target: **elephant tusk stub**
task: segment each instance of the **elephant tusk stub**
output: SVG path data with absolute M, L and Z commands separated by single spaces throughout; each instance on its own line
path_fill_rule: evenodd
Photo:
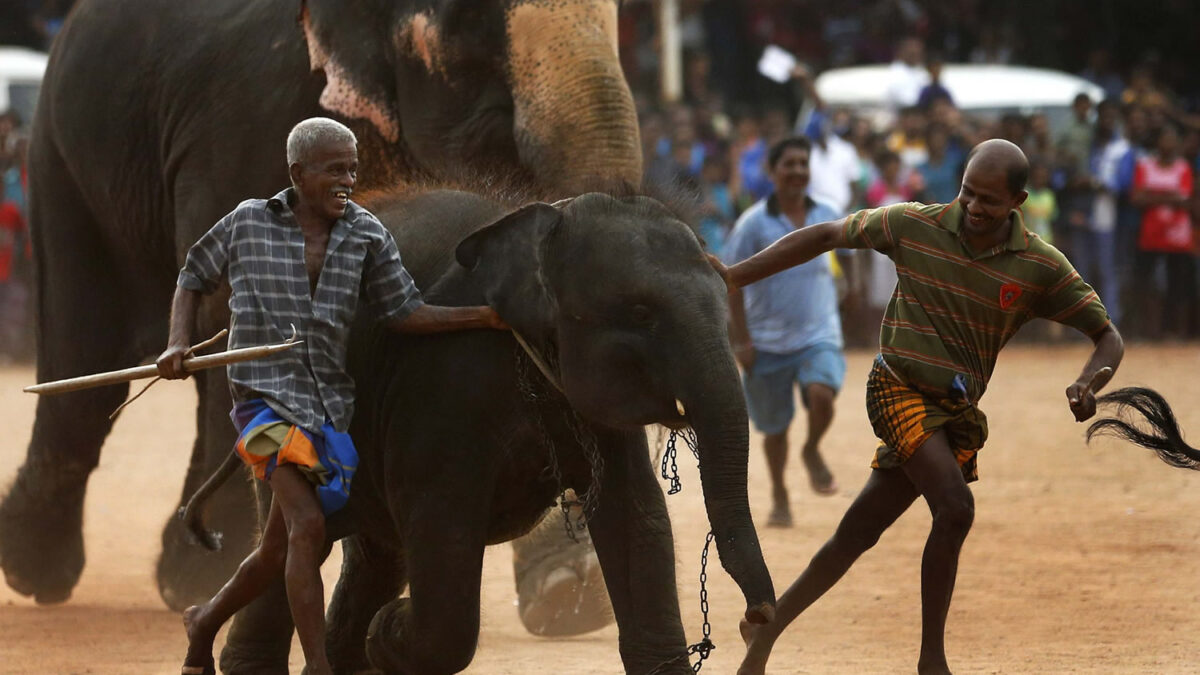
M 682 402 L 678 398 L 675 401 L 677 412 L 682 416 L 686 416 L 685 408 Z

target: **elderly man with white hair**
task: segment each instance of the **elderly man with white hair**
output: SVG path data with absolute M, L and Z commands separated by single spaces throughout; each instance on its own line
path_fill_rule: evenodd
M 356 138 L 349 128 L 331 119 L 313 118 L 298 123 L 287 138 L 287 159 L 292 185 L 271 198 L 244 200 L 191 247 L 179 275 L 172 307 L 168 345 L 157 362 L 161 376 L 174 379 L 187 377 L 181 363 L 191 338 L 200 295 L 214 292 L 225 279 L 232 288 L 230 349 L 277 341 L 299 328 L 305 344 L 264 359 L 229 366 L 228 375 L 234 406 L 231 416 L 239 433 L 235 451 L 272 490 L 273 500 L 260 543 L 212 600 L 184 611 L 189 646 L 181 675 L 215 674 L 212 652 L 214 638 L 225 621 L 265 590 L 273 579 L 283 573 L 289 602 L 309 673 L 332 673 L 325 651 L 324 599 L 319 567 L 325 539 L 325 517 L 345 505 L 358 455 L 347 433 L 353 410 L 353 382 L 346 371 L 346 344 L 362 290 L 370 313 L 398 333 L 427 333 L 479 328 L 508 328 L 490 307 L 438 307 L 425 304 L 403 264 L 392 236 L 371 213 L 351 201 L 358 166 Z

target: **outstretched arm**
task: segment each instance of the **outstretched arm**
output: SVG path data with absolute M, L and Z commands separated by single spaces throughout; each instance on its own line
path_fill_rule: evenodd
M 744 298 L 741 288 L 737 286 L 731 286 L 728 297 L 730 310 L 730 319 L 729 328 L 731 345 L 736 361 L 748 372 L 753 366 L 756 356 L 756 352 L 748 328 L 745 311 Z
M 189 375 L 182 367 L 183 358 L 189 347 L 189 342 L 193 329 L 197 307 L 202 293 L 177 286 L 172 305 L 170 318 L 168 343 L 166 348 L 156 361 L 160 377 L 167 379 L 183 379 Z
M 742 287 L 791 267 L 801 264 L 835 248 L 846 248 L 850 247 L 844 236 L 844 219 L 836 221 L 830 221 L 800 228 L 786 235 L 758 253 L 728 268 L 728 276 L 733 285 Z
M 1070 408 L 1076 420 L 1080 422 L 1091 418 L 1096 412 L 1095 394 L 1110 381 L 1121 361 L 1124 353 L 1123 341 L 1115 326 L 1110 323 L 1105 329 L 1093 338 L 1095 346 L 1093 352 L 1078 379 L 1065 390 Z
M 389 320 L 386 324 L 390 330 L 400 333 L 415 334 L 425 334 L 484 328 L 489 328 L 508 331 L 509 327 L 492 308 L 487 306 L 451 307 L 424 304 L 402 318 Z

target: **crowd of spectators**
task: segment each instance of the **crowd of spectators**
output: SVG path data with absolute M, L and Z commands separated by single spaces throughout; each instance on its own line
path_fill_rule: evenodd
M 718 251 L 738 214 L 772 190 L 763 162 L 770 143 L 790 134 L 805 134 L 813 141 L 811 194 L 842 212 L 905 201 L 948 202 L 956 197 L 967 150 L 980 140 L 1000 136 L 1020 145 L 1033 162 L 1028 199 L 1022 210 L 1030 228 L 1062 249 L 1099 292 L 1126 336 L 1144 339 L 1200 337 L 1200 296 L 1193 225 L 1200 213 L 1192 185 L 1200 168 L 1200 84 L 1186 67 L 1200 57 L 1200 46 L 1185 31 L 1200 20 L 1200 3 L 1080 3 L 1055 1 L 990 3 L 974 0 L 680 0 L 679 31 L 684 57 L 682 100 L 665 104 L 660 97 L 658 6 L 653 0 L 624 0 L 619 15 L 619 54 L 638 106 L 648 179 L 690 189 L 702 204 L 701 230 L 710 247 Z M 946 61 L 1036 65 L 1075 72 L 1102 88 L 1103 97 L 1076 99 L 1072 119 L 1059 129 L 1040 111 L 986 118 L 963 112 L 938 74 Z M 20 120 L 0 115 L 0 176 L 4 177 L 0 211 L 0 355 L 28 356 L 28 271 L 22 134 L 9 132 Z M 813 86 L 814 76 L 829 67 L 890 62 L 890 121 L 824 105 Z M 0 7 L 0 43 L 48 49 L 73 0 L 15 0 Z M 882 313 L 895 275 L 881 255 L 861 254 L 867 283 L 861 316 L 844 322 L 849 327 L 879 324 L 869 312 Z M 799 57 L 792 81 L 781 85 L 755 72 L 758 55 L 771 43 Z M 870 345 L 876 337 L 870 328 L 858 335 L 848 328 L 848 342 Z M 1037 328 L 1037 337 L 1054 337 L 1051 328 Z
M 1200 314 L 1197 239 L 1192 230 L 1200 209 L 1193 187 L 1200 165 L 1200 115 L 1189 113 L 1187 98 L 1164 85 L 1154 54 L 1124 69 L 1112 63 L 1108 50 L 1092 50 L 1080 75 L 1102 88 L 1103 97 L 1076 96 L 1069 121 L 1054 128 L 1043 111 L 982 117 L 961 111 L 938 75 L 948 52 L 931 49 L 921 34 L 900 35 L 889 43 L 891 67 L 887 98 L 893 108 L 889 123 L 851 109 L 827 107 L 817 94 L 812 70 L 801 61 L 786 88 L 787 97 L 758 96 L 757 105 L 723 96 L 700 19 L 714 3 L 684 3 L 685 99 L 663 105 L 654 90 L 637 85 L 645 81 L 636 58 L 625 63 L 638 102 L 648 179 L 693 191 L 703 204 L 700 230 L 710 248 L 718 251 L 740 212 L 772 191 L 762 166 L 767 146 L 788 134 L 804 134 L 812 140 L 810 195 L 843 213 L 905 201 L 946 203 L 956 198 L 967 152 L 980 140 L 1002 137 L 1019 145 L 1031 160 L 1030 196 L 1022 210 L 1029 228 L 1061 249 L 1100 294 L 1124 334 L 1139 340 L 1200 338 Z M 860 317 L 847 317 L 847 341 L 868 346 L 877 337 L 871 329 L 855 336 L 854 326 L 876 326 L 895 282 L 894 269 L 881 254 L 861 253 L 866 282 Z M 986 39 L 958 46 L 971 62 L 1008 62 L 1016 52 L 1003 35 L 988 33 Z M 845 56 L 825 39 L 841 19 L 827 16 L 820 33 L 794 38 L 788 46 L 802 55 L 819 52 L 803 38 L 824 46 L 835 64 Z M 1048 325 L 1037 325 L 1025 334 L 1051 340 L 1061 333 Z M 856 4 L 904 8 L 916 4 L 883 0 Z M 754 75 L 768 91 L 773 85 L 764 76 Z M 768 37 L 783 42 L 784 35 L 767 32 Z M 750 2 L 761 10 L 773 2 Z
M 28 183 L 26 168 L 27 139 L 17 131 L 22 121 L 12 112 L 1 112 L 0 117 L 0 362 L 27 358 L 32 355 L 33 344 L 29 334 L 29 294 L 31 275 L 31 251 L 27 225 L 27 205 Z

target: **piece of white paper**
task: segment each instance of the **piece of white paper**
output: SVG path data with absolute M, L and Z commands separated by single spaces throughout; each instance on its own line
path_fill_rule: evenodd
M 758 63 L 758 71 L 766 77 L 780 83 L 785 83 L 790 80 L 792 71 L 797 64 L 797 60 L 793 54 L 775 45 L 767 45 Z

